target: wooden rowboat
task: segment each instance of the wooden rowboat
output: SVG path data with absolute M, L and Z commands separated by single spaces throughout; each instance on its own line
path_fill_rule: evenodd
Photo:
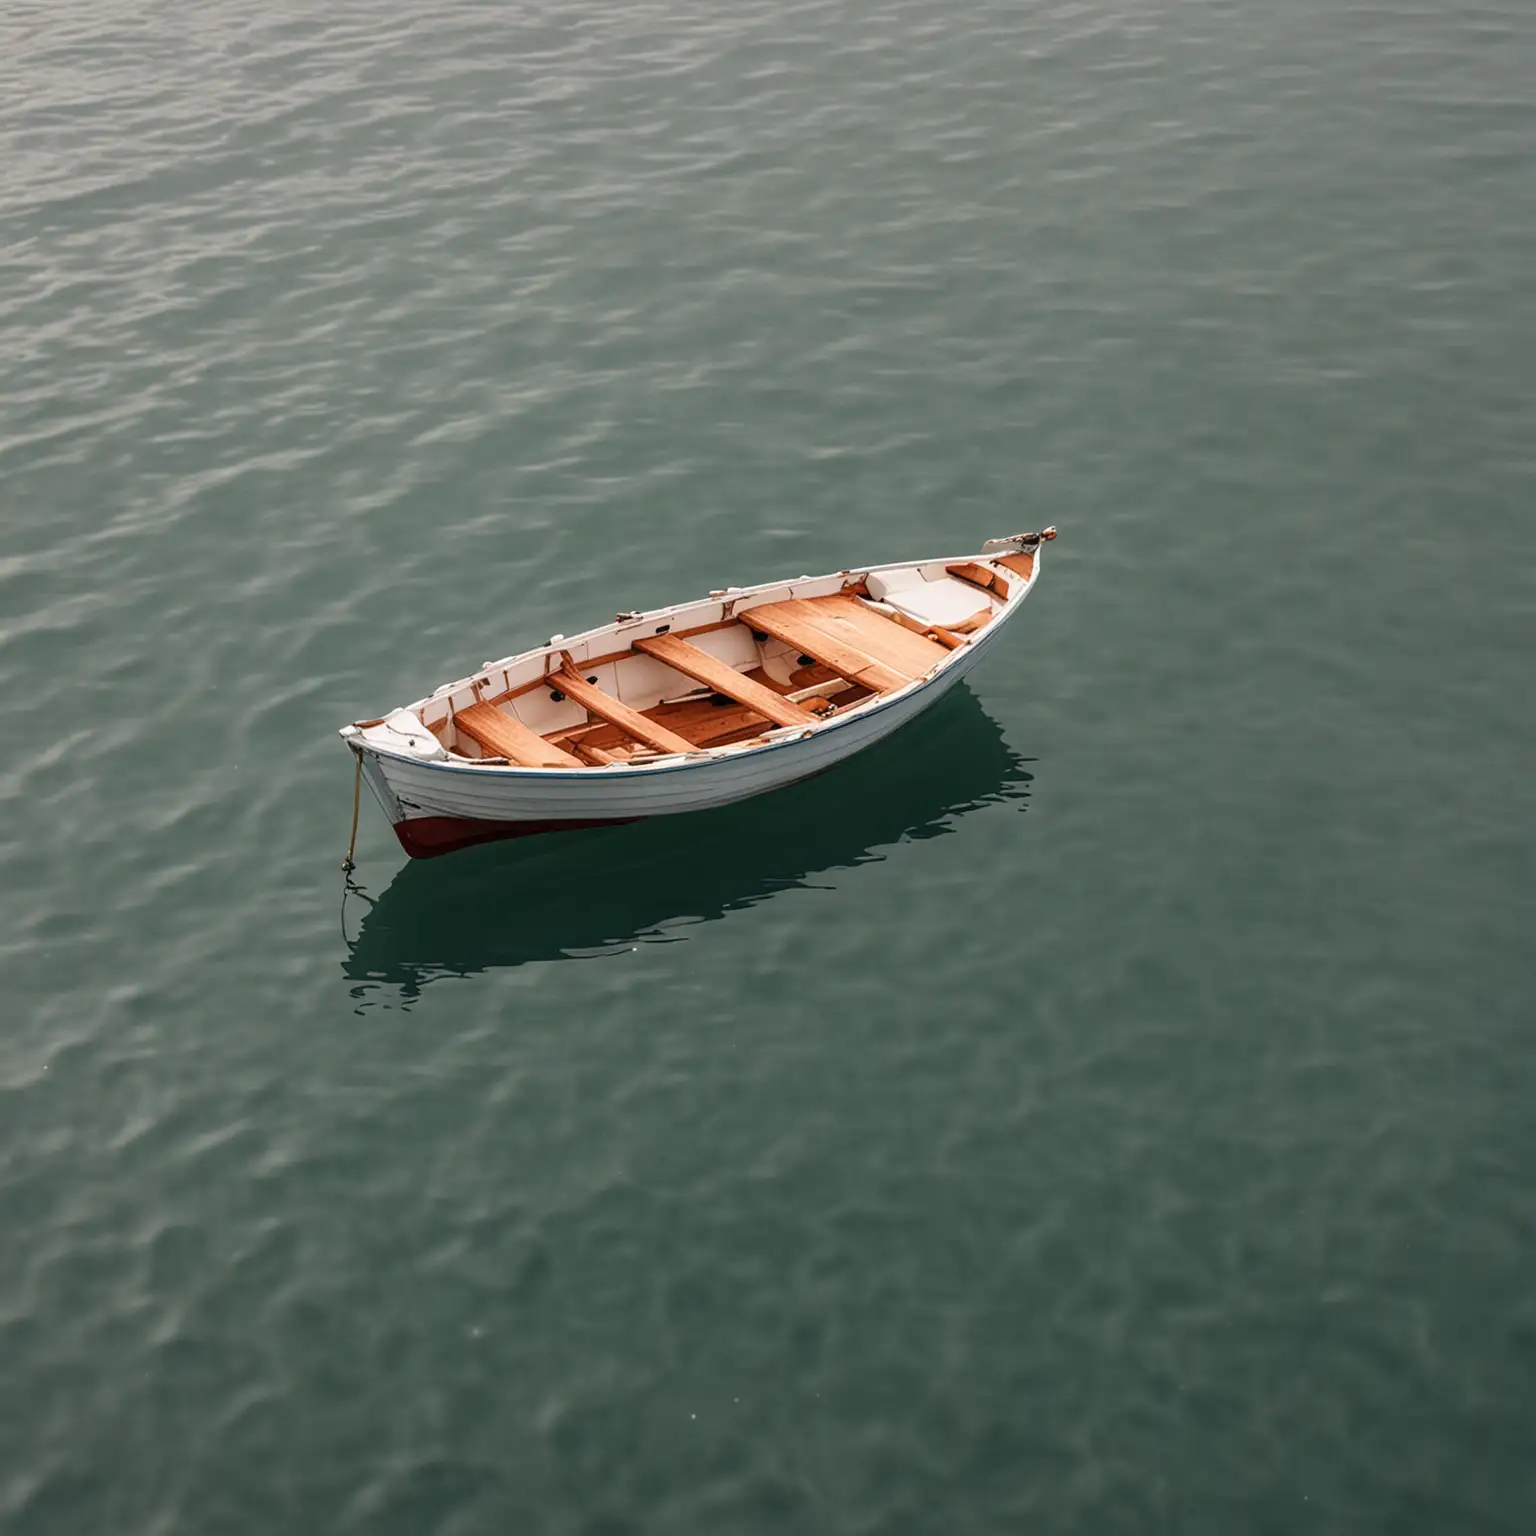
M 716 807 L 804 779 L 881 740 L 938 699 L 978 662 L 1038 580 L 1042 545 L 1056 536 L 1052 529 L 989 541 L 977 555 L 881 566 L 712 592 L 708 598 L 650 612 L 621 612 L 613 622 L 492 663 L 385 717 L 348 724 L 340 733 L 408 854 L 426 858 L 484 841 Z

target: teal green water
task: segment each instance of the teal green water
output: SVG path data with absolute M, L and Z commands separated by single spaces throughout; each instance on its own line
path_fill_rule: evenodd
M 0 12 L 0 1530 L 11 1533 L 1190 1533 L 1522 1533 L 1536 1529 L 1536 724 L 1536 40 L 1525 4 L 1224 3 L 538 4 L 74 4 Z M 341 900 L 352 766 L 333 730 L 542 637 L 719 585 L 939 552 L 1053 521 L 1063 529 L 1029 606 L 966 688 L 876 753 L 812 783 L 708 817 L 490 848 L 411 867 L 366 804 L 356 894 Z

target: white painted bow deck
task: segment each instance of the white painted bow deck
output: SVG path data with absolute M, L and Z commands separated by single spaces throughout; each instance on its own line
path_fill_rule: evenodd
M 388 716 L 347 726 L 340 732 L 407 852 L 421 858 L 496 838 L 708 808 L 755 795 L 817 773 L 889 734 L 936 700 L 976 664 L 1039 578 L 1040 548 L 1055 530 L 990 542 L 979 555 L 877 567 L 711 593 L 707 599 L 646 613 L 621 613 L 614 622 L 493 663 Z

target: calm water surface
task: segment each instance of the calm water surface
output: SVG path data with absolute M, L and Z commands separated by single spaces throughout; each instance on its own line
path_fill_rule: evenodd
M 0 1528 L 10 1533 L 1068 1533 L 1527 1533 L 1536 1528 L 1536 713 L 1536 35 L 1526 3 L 799 3 L 198 4 L 12 0 L 0 19 Z M 410 869 L 369 806 L 355 893 L 341 900 L 351 769 L 333 729 L 549 634 L 723 584 L 947 550 L 1050 521 L 1063 528 L 1031 605 L 971 684 L 872 757 L 778 796 L 689 821 L 486 849 Z

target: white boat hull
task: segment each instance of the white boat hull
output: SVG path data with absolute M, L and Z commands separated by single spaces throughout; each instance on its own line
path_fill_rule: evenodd
M 1005 623 L 1038 578 L 1038 562 L 1032 575 L 999 610 L 993 622 L 924 679 L 807 730 L 774 732 L 764 744 L 630 765 L 566 770 L 418 759 L 412 752 L 387 750 L 350 727 L 349 744 L 358 755 L 362 776 L 393 826 L 404 849 L 414 857 L 429 857 L 471 844 L 553 830 L 611 824 L 714 808 L 780 788 L 824 771 L 899 730 L 960 682 L 996 645 Z M 566 647 L 587 644 L 594 655 L 614 633 L 615 625 L 560 643 Z M 780 589 L 750 589 L 736 598 L 748 616 L 753 595 Z

